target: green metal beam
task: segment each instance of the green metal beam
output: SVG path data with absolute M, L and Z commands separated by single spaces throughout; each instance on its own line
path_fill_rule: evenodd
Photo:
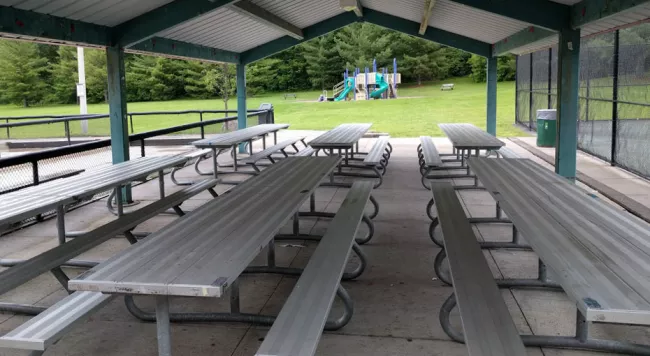
M 241 63 L 248 64 L 282 51 L 314 38 L 316 38 L 355 22 L 358 20 L 354 13 L 350 13 L 346 12 L 333 17 L 303 29 L 304 40 L 298 40 L 289 36 L 282 37 L 246 51 L 241 54 Z
M 127 52 L 134 53 L 155 54 L 186 59 L 195 59 L 212 62 L 216 62 L 239 63 L 240 57 L 238 53 L 202 46 L 184 42 L 171 40 L 165 38 L 155 37 L 148 40 L 138 43 L 127 50 Z
M 419 34 L 420 23 L 415 22 L 374 10 L 369 9 L 365 9 L 364 14 L 364 21 L 413 36 L 442 44 L 459 49 L 485 57 L 491 56 L 491 44 L 439 29 L 430 27 L 424 35 Z
M 578 98 L 579 90 L 580 34 L 580 30 L 568 29 L 560 31 L 558 47 L 558 65 L 557 136 L 555 152 L 555 171 L 560 175 L 573 180 L 576 176 L 577 146 L 577 130 L 579 110 Z
M 584 0 L 571 6 L 571 25 L 574 29 L 579 28 L 591 22 L 606 18 L 627 10 L 639 5 L 650 2 L 650 0 Z
M 429 26 L 428 25 L 432 12 L 436 2 L 436 0 L 425 0 L 425 4 L 423 12 L 422 19 L 420 24 L 420 28 L 418 33 L 421 35 L 424 35 Z
M 523 1 L 519 0 L 451 0 L 454 2 L 496 14 L 532 24 L 533 25 L 551 30 L 557 31 L 570 25 L 570 19 L 571 7 L 566 5 L 547 0 L 527 0 Z
M 27 11 L 5 6 L 0 6 L 0 33 L 5 33 L 11 35 L 37 38 L 64 42 L 103 46 L 107 46 L 111 44 L 110 39 L 110 28 L 83 22 L 39 13 L 31 11 Z
M 543 39 L 557 34 L 556 32 L 537 27 L 530 26 L 498 42 L 493 45 L 493 56 L 500 56 L 520 47 Z
M 139 16 L 115 27 L 114 30 L 114 43 L 124 47 L 130 47 L 141 41 L 154 37 L 157 33 L 169 28 L 173 27 L 193 19 L 206 13 L 235 2 L 237 0 L 176 0 Z
M 237 100 L 237 129 L 240 130 L 246 128 L 247 124 L 247 110 L 246 77 L 246 68 L 245 64 L 238 64 L 236 67 Z M 245 148 L 244 144 L 239 144 L 239 153 L 245 153 L 244 147 Z M 251 151 L 252 154 L 252 147 L 250 147 Z
M 244 16 L 252 19 L 255 21 L 263 23 L 280 31 L 291 37 L 301 40 L 305 37 L 304 36 L 301 29 L 276 15 L 257 5 L 247 0 L 240 0 L 228 8 Z
M 487 111 L 486 130 L 490 135 L 496 136 L 497 107 L 497 66 L 498 58 L 494 57 L 487 57 L 486 79 L 487 99 L 486 107 Z

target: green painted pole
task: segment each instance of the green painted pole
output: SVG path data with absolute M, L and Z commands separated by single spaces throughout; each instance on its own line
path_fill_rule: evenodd
M 124 162 L 129 160 L 129 145 L 126 90 L 125 77 L 124 52 L 123 48 L 113 47 L 106 47 L 107 65 L 107 74 L 109 105 L 110 126 L 112 157 L 113 164 Z M 131 189 L 128 187 L 123 190 L 124 201 L 131 202 Z
M 489 134 L 496 136 L 497 104 L 497 65 L 498 57 L 488 57 L 487 60 L 487 108 L 487 116 L 486 129 Z
M 246 95 L 246 81 L 245 64 L 237 64 L 236 67 L 237 98 L 237 117 L 238 129 L 242 129 L 246 128 L 247 124 L 247 118 Z M 244 144 L 240 144 L 239 149 L 240 153 L 244 153 L 245 149 Z
M 579 65 L 580 43 L 580 30 L 575 30 L 567 28 L 559 31 L 558 58 L 558 92 L 557 139 L 555 155 L 555 171 L 560 175 L 570 179 L 574 180 L 576 176 L 577 146 L 578 99 L 579 85 Z

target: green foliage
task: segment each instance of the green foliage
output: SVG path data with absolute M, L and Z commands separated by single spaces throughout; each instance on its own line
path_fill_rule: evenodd
M 472 55 L 468 60 L 471 68 L 471 72 L 470 77 L 475 82 L 485 82 L 486 80 L 487 61 L 485 57 L 483 57 L 476 55 Z
M 511 81 L 515 79 L 516 73 L 516 57 L 513 55 L 502 56 L 497 58 L 497 81 Z M 468 61 L 471 68 L 471 72 L 470 76 L 474 82 L 485 82 L 487 73 L 487 58 L 475 55 L 471 55 Z
M 336 46 L 335 38 L 333 34 L 329 34 L 305 43 L 301 45 L 304 58 L 306 62 L 306 71 L 312 87 L 323 90 L 332 87 L 341 80 L 341 68 L 345 67 L 345 62 L 338 54 Z
M 33 43 L 13 41 L 0 41 L 0 93 L 3 101 L 9 102 L 15 104 L 21 104 L 25 107 L 42 101 L 45 95 L 46 83 L 43 79 L 42 75 L 47 69 L 47 58 L 39 56 L 38 45 Z
M 390 45 L 392 41 L 392 37 L 388 30 L 382 28 L 368 23 L 356 23 L 339 30 L 336 34 L 334 39 L 339 56 L 345 61 L 347 68 L 359 68 L 363 70 L 366 67 L 372 68 L 372 63 L 374 57 L 376 59 L 378 68 L 391 65 L 392 61 L 392 50 Z
M 49 68 L 51 75 L 51 86 L 52 90 L 47 99 L 48 102 L 59 103 L 74 103 L 76 99 L 76 83 L 78 82 L 77 63 L 77 56 L 75 47 L 60 46 L 57 51 L 58 61 L 53 61 L 49 63 Z

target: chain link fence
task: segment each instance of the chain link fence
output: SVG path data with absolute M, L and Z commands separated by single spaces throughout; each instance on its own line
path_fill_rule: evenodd
M 650 177 L 650 157 L 647 153 L 650 147 L 650 24 L 648 23 L 586 38 L 581 41 L 578 137 L 578 148 L 593 155 L 646 177 Z M 536 111 L 540 109 L 557 109 L 557 48 L 553 47 L 517 57 L 516 106 L 516 122 L 536 131 Z

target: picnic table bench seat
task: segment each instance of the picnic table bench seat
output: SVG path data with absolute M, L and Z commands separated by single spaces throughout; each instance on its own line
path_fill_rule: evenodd
M 441 85 L 441 89 L 439 90 L 453 90 L 454 88 L 454 84 L 448 83 L 450 84 L 443 84 Z
M 437 204 L 438 214 L 444 237 L 444 248 L 449 264 L 454 292 L 441 307 L 440 321 L 444 331 L 455 341 L 465 343 L 470 355 L 505 355 L 520 356 L 526 354 L 524 345 L 500 292 L 470 224 L 469 223 L 452 184 L 447 182 L 434 182 L 430 184 Z M 452 329 L 449 320 L 451 310 L 457 305 L 459 309 L 463 331 L 462 335 Z
M 372 147 L 363 160 L 363 164 L 368 166 L 375 167 L 380 167 L 384 173 L 390 157 L 390 151 L 388 147 L 389 141 L 389 136 L 384 135 L 377 138 L 374 143 Z
M 465 178 L 467 175 L 460 175 L 456 174 L 452 175 L 430 175 L 431 171 L 438 170 L 452 170 L 462 168 L 457 166 L 445 166 L 444 163 L 449 161 L 443 161 L 441 157 L 444 155 L 440 154 L 434 144 L 433 139 L 429 136 L 420 136 L 420 143 L 417 148 L 418 159 L 419 163 L 419 168 L 421 176 L 421 183 L 425 189 L 431 190 L 426 181 L 433 179 Z
M 294 154 L 294 157 L 305 157 L 312 156 L 315 152 L 315 150 L 310 146 L 306 146 L 306 147 L 302 149 Z
M 282 141 L 274 145 L 240 160 L 240 163 L 247 164 L 251 165 L 256 172 L 261 172 L 257 164 L 260 160 L 266 159 L 273 163 L 277 162 L 273 155 L 274 153 L 281 152 L 285 158 L 290 156 L 285 150 L 288 146 L 293 146 L 297 153 L 299 151 L 295 145 L 299 141 L 303 141 L 305 137 L 297 137 Z
M 210 191 L 213 196 L 218 196 L 212 189 L 220 182 L 215 179 L 207 179 L 169 195 L 163 199 L 155 201 L 142 208 L 126 214 L 100 227 L 74 239 L 20 263 L 0 273 L 0 295 L 7 292 L 48 271 L 57 269 L 76 256 L 97 246 L 123 232 L 132 244 L 138 242 L 131 233 L 132 229 L 147 220 L 172 207 L 178 208 L 182 202 L 206 190 Z M 75 325 L 82 321 L 94 311 L 109 301 L 112 296 L 90 291 L 73 293 L 4 336 L 0 337 L 0 348 L 8 348 L 43 351 L 50 345 L 58 340 Z M 12 305 L 0 304 L 0 310 L 13 311 Z
M 355 243 L 355 237 L 363 216 L 366 203 L 373 189 L 372 181 L 356 181 L 352 186 L 323 237 L 274 323 L 256 354 L 260 356 L 291 356 L 295 355 L 308 356 L 315 353 L 322 332 L 326 325 L 334 298 L 338 294 L 342 299 L 350 298 L 340 284 L 350 252 Z M 344 326 L 352 316 L 351 304 L 345 304 L 349 308 L 341 319 L 329 322 L 331 331 Z

